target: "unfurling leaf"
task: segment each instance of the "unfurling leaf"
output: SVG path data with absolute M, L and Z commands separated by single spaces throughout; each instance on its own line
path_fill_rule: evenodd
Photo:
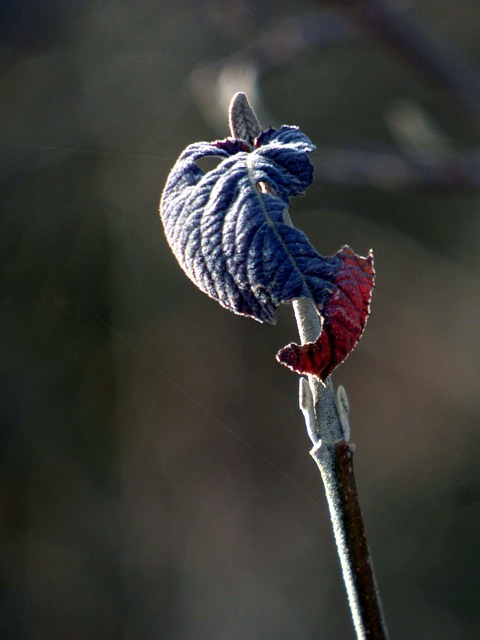
M 344 361 L 355 347 L 363 332 L 368 315 L 374 279 L 373 258 L 372 252 L 365 258 L 356 255 L 348 246 L 344 246 L 336 255 L 340 262 L 335 281 L 336 289 L 319 312 L 323 320 L 321 333 L 315 342 L 298 345 L 293 343 L 283 348 L 277 355 L 277 360 L 297 373 L 315 375 L 323 382 L 339 363 Z
M 267 129 L 252 141 L 229 138 L 221 141 L 193 143 L 182 153 L 169 176 L 161 199 L 160 212 L 168 242 L 185 273 L 199 288 L 226 308 L 238 314 L 273 323 L 278 305 L 299 298 L 312 298 L 323 321 L 323 329 L 316 342 L 301 346 L 291 344 L 280 351 L 276 359 L 295 371 L 315 375 L 323 381 L 350 353 L 362 334 L 368 315 L 374 275 L 372 255 L 362 259 L 346 247 L 333 256 L 323 257 L 312 246 L 304 233 L 291 226 L 285 213 L 290 204 L 290 197 L 302 193 L 313 181 L 313 168 L 306 154 L 316 148 L 297 127 L 284 126 L 279 129 Z M 218 156 L 221 160 L 216 168 L 206 173 L 197 166 L 196 161 L 205 156 Z

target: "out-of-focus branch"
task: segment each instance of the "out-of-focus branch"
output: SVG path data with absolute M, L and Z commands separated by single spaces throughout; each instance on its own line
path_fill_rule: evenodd
M 206 118 L 215 129 L 219 123 L 223 127 L 224 114 L 234 93 L 241 91 L 248 94 L 262 122 L 271 123 L 275 121 L 263 102 L 258 81 L 261 75 L 289 62 L 305 51 L 343 43 L 353 38 L 362 38 L 396 53 L 404 61 L 433 82 L 472 115 L 472 125 L 480 121 L 480 75 L 459 52 L 438 42 L 424 27 L 408 18 L 406 13 L 385 0 L 315 0 L 321 9 L 282 20 L 249 45 L 226 59 L 213 64 L 200 67 L 192 74 L 191 85 Z M 393 189 L 423 188 L 457 190 L 480 188 L 480 149 L 457 151 L 451 145 L 429 144 L 426 138 L 432 139 L 431 131 L 421 130 L 416 126 L 407 145 L 397 131 L 392 132 L 399 142 L 398 146 L 382 147 L 371 142 L 346 148 L 319 145 L 315 160 L 317 179 L 329 182 Z M 416 107 L 418 113 L 409 116 L 410 127 L 421 110 Z M 439 142 L 438 132 L 434 132 L 435 141 Z M 335 7 L 337 11 L 325 9 Z
M 420 72 L 441 88 L 445 90 L 459 103 L 468 109 L 475 118 L 475 124 L 480 114 L 480 74 L 461 53 L 453 47 L 440 43 L 429 30 L 417 21 L 409 20 L 404 12 L 387 0 L 338 0 L 327 2 L 318 0 L 312 4 L 323 5 L 334 5 L 347 9 L 344 15 L 355 27 L 363 30 L 367 35 L 374 36 L 375 42 L 383 45 L 397 53 L 402 61 L 409 64 L 416 72 Z
M 377 148 L 373 150 L 366 145 L 362 148 L 337 148 L 330 146 L 317 145 L 315 156 L 316 179 L 328 182 L 370 186 L 387 189 L 418 188 L 459 190 L 480 188 L 480 150 L 457 152 L 439 153 L 435 151 L 424 151 L 414 154 L 409 154 L 393 147 Z
M 291 61 L 303 52 L 343 42 L 355 36 L 355 27 L 346 21 L 338 13 L 325 10 L 317 10 L 276 21 L 275 26 L 265 31 L 260 37 L 244 48 L 236 52 L 232 56 L 212 64 L 198 67 L 193 73 L 190 79 L 192 89 L 203 111 L 205 117 L 215 129 L 223 127 L 224 117 L 232 95 L 239 91 L 247 93 L 260 118 L 264 123 L 272 121 L 258 91 L 257 81 L 260 76 Z

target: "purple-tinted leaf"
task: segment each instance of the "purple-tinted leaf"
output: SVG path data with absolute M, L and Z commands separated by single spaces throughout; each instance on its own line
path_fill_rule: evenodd
M 161 214 L 167 238 L 178 261 L 190 279 L 203 291 L 231 311 L 263 321 L 275 322 L 275 311 L 279 303 L 300 296 L 312 296 L 310 287 L 322 286 L 322 273 L 329 268 L 315 251 L 304 234 L 283 221 L 283 212 L 289 205 L 289 197 L 302 193 L 313 181 L 313 168 L 305 152 L 315 149 L 309 139 L 295 127 L 283 127 L 278 130 L 271 129 L 261 134 L 252 149 L 243 141 L 232 139 L 208 143 L 202 142 L 190 145 L 181 155 L 169 176 L 161 201 Z M 205 174 L 195 163 L 199 158 L 212 155 L 225 158 L 215 169 Z M 307 283 L 304 272 L 312 273 L 312 283 Z M 261 192 L 261 184 L 268 185 L 268 192 Z
M 291 226 L 284 217 L 292 196 L 303 193 L 313 180 L 313 168 L 306 154 L 316 148 L 297 127 L 284 126 L 262 132 L 253 142 L 253 146 L 242 140 L 230 138 L 221 141 L 193 143 L 182 153 L 169 176 L 161 200 L 161 215 L 168 241 L 177 259 L 187 275 L 200 289 L 231 311 L 262 321 L 275 322 L 275 311 L 280 303 L 303 297 L 312 299 L 323 319 L 324 330 L 315 344 L 315 352 L 299 353 L 297 345 L 287 347 L 277 356 L 282 363 L 298 372 L 316 374 L 323 380 L 337 364 L 345 359 L 359 339 L 366 321 L 373 282 L 373 268 L 370 259 L 359 258 L 349 248 L 329 257 L 323 257 L 314 249 L 303 232 Z M 216 168 L 206 173 L 197 166 L 196 161 L 205 156 L 217 156 L 222 160 Z M 336 341 L 335 331 L 343 325 L 342 333 Z

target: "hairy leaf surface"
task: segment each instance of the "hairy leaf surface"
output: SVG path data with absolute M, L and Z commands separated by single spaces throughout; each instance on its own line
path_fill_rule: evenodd
M 160 209 L 167 239 L 178 261 L 189 278 L 203 291 L 230 311 L 259 320 L 275 323 L 275 312 L 279 304 L 305 297 L 313 300 L 323 320 L 323 329 L 317 341 L 310 346 L 289 345 L 278 354 L 278 360 L 299 373 L 311 373 L 324 380 L 339 362 L 343 361 L 354 347 L 362 332 L 367 318 L 373 279 L 372 257 L 359 258 L 347 246 L 333 256 L 323 257 L 313 247 L 303 232 L 291 226 L 284 216 L 292 196 L 303 193 L 313 180 L 313 168 L 306 154 L 316 148 L 297 127 L 284 126 L 262 132 L 251 146 L 243 140 L 230 138 L 220 141 L 195 143 L 185 149 L 170 173 L 162 197 Z M 197 166 L 196 161 L 205 156 L 219 156 L 220 162 L 217 167 L 206 173 Z

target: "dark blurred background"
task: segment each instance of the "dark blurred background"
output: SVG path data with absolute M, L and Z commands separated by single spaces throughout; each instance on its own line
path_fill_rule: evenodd
M 349 391 L 359 490 L 392 639 L 469 640 L 480 636 L 479 568 L 480 260 L 480 7 L 477 0 L 427 0 L 308 2 L 261 0 L 104 0 L 0 1 L 0 262 L 0 453 L 0 640 L 214 640 L 337 640 L 353 636 L 322 487 L 297 402 L 297 376 L 275 363 L 276 351 L 297 336 L 290 308 L 281 308 L 276 328 L 228 313 L 194 288 L 178 267 L 167 246 L 157 214 L 158 201 L 169 169 L 186 144 L 227 135 L 226 105 L 234 91 L 246 90 L 265 125 L 297 124 L 316 144 L 316 181 L 304 197 L 293 202 L 292 218 L 324 255 L 348 243 L 360 254 L 374 248 L 378 273 L 371 318 L 359 347 L 333 377 Z

